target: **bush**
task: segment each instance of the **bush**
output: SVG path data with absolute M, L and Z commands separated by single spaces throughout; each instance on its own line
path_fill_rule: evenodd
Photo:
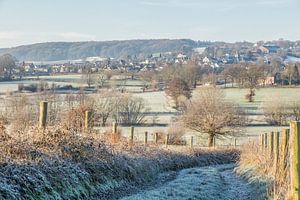
M 24 84 L 20 83 L 22 84 L 18 84 L 18 92 L 22 92 L 24 89 Z
M 167 131 L 169 135 L 169 144 L 179 145 L 183 145 L 187 143 L 186 142 L 183 138 L 183 137 L 185 134 L 185 129 L 183 124 L 178 122 L 177 122 L 170 125 L 169 126 Z
M 85 123 L 85 117 L 86 111 L 91 110 L 88 105 L 80 105 L 77 107 L 73 108 L 66 112 L 66 113 L 62 120 L 63 127 L 68 130 L 72 130 L 76 132 L 79 132 L 84 131 Z
M 37 92 L 38 90 L 38 85 L 36 84 L 31 84 L 27 86 L 25 86 L 24 85 L 23 90 L 33 92 Z

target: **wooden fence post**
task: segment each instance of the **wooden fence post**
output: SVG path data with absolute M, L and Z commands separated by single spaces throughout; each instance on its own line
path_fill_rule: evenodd
M 277 171 L 277 167 L 279 159 L 279 140 L 280 134 L 279 132 L 275 132 L 274 135 L 274 162 L 275 172 Z
M 155 144 L 158 144 L 158 132 L 155 132 L 154 139 Z
M 274 132 L 271 132 L 269 135 L 269 149 L 270 157 L 273 158 L 274 148 Z
M 284 176 L 286 170 L 287 162 L 288 153 L 289 145 L 289 129 L 284 129 L 282 130 L 281 147 L 281 155 L 280 164 L 281 172 Z
M 116 134 L 117 132 L 117 123 L 115 122 L 113 122 L 113 133 Z
M 291 187 L 292 191 L 291 191 L 293 195 L 293 199 L 299 199 L 300 195 L 300 190 L 299 186 L 300 178 L 299 165 L 300 155 L 299 151 L 300 147 L 300 122 L 292 121 L 290 127 L 291 131 L 292 143 L 293 143 L 292 146 L 291 163 Z
M 193 144 L 194 140 L 193 142 L 193 136 L 191 136 L 190 143 L 190 147 L 193 148 Z
M 237 140 L 238 139 L 234 138 L 234 145 L 235 149 L 237 146 Z
M 45 129 L 46 125 L 47 118 L 47 114 L 48 102 L 46 101 L 41 101 L 40 104 L 39 122 L 39 127 Z
M 113 125 L 112 130 L 113 128 L 111 135 L 111 139 L 113 142 L 114 143 L 118 142 L 118 138 L 119 140 L 117 133 L 117 123 L 115 122 L 113 122 Z
M 146 130 L 144 137 L 144 144 L 147 145 L 148 141 L 148 132 Z
M 166 134 L 165 143 L 166 146 L 168 146 L 169 142 L 169 134 Z
M 92 127 L 91 123 L 92 113 L 91 111 L 86 111 L 85 114 L 85 128 L 86 130 L 90 128 L 91 127 Z
M 261 150 L 263 151 L 265 146 L 264 142 L 265 142 L 264 138 L 264 134 L 261 134 L 260 138 L 261 140 Z
M 134 135 L 134 127 L 131 127 L 130 132 L 130 145 L 133 145 Z
M 216 137 L 214 137 L 213 140 L 213 147 L 216 148 Z
M 266 133 L 264 133 L 264 146 L 265 144 L 264 148 L 265 146 L 265 152 L 267 150 L 268 144 L 268 134 Z

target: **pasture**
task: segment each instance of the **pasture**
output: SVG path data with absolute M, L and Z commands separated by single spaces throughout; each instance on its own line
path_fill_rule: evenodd
M 243 130 L 241 130 L 241 134 L 238 136 L 238 143 L 243 143 L 248 140 L 249 137 L 253 137 L 263 132 L 267 132 L 274 131 L 274 126 L 270 126 L 266 123 L 262 107 L 272 99 L 280 98 L 287 102 L 300 101 L 300 88 L 283 88 L 275 87 L 273 88 L 261 88 L 256 90 L 255 93 L 254 102 L 250 103 L 246 101 L 245 96 L 247 93 L 247 89 L 233 88 L 229 88 L 223 89 L 226 99 L 237 104 L 245 109 L 247 116 L 250 121 L 250 125 Z M 151 134 L 158 131 L 161 132 L 166 132 L 168 128 L 166 125 L 172 123 L 178 116 L 175 109 L 172 107 L 173 103 L 171 99 L 167 97 L 164 91 L 148 92 L 142 92 L 141 88 L 145 83 L 139 80 L 129 80 L 124 81 L 119 77 L 112 77 L 108 84 L 119 86 L 117 85 L 125 85 L 127 91 L 132 92 L 134 96 L 144 98 L 146 106 L 150 109 L 146 117 L 146 126 L 140 126 L 135 128 L 138 135 L 136 138 L 142 141 L 142 136 L 145 131 L 147 131 Z M 31 79 L 20 81 L 0 82 L 0 93 L 4 93 L 8 91 L 16 91 L 19 83 L 28 84 L 37 83 L 41 80 L 48 82 L 49 85 L 53 83 L 57 85 L 72 85 L 77 87 L 85 85 L 81 79 L 82 75 L 60 75 L 58 76 L 41 76 L 38 81 L 33 77 L 28 77 Z M 206 135 L 196 133 L 186 129 L 186 140 L 189 141 L 190 136 L 194 135 L 196 144 L 202 145 L 206 144 Z M 232 143 L 232 137 L 227 138 L 220 138 L 216 143 L 223 141 L 224 144 L 228 144 Z M 123 127 L 122 130 L 123 135 L 126 136 L 129 134 L 129 127 Z M 193 91 L 193 98 L 197 98 L 197 94 L 199 87 Z M 275 127 L 276 130 L 280 130 L 284 127 Z

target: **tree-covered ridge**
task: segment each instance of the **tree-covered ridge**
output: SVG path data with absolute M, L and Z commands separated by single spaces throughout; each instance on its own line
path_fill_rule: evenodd
M 29 45 L 20 46 L 11 48 L 0 49 L 0 55 L 3 54 L 8 53 L 14 56 L 19 60 L 36 61 L 44 61 L 67 60 L 77 59 L 89 57 L 93 56 L 108 57 L 119 58 L 126 57 L 127 55 L 140 57 L 139 56 L 150 55 L 154 53 L 174 51 L 184 51 L 185 48 L 192 48 L 198 46 L 198 42 L 192 40 L 186 39 L 178 39 L 174 40 L 166 39 L 157 39 L 155 40 L 135 40 L 113 41 L 107 41 L 73 42 L 55 42 L 41 43 Z

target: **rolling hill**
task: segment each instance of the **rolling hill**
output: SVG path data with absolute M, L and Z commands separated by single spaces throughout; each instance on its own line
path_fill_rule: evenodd
M 195 41 L 188 39 L 178 39 L 174 40 L 166 39 L 155 39 L 151 40 L 134 40 L 112 41 L 106 41 L 74 42 L 55 42 L 39 43 L 30 45 L 26 45 L 10 48 L 0 48 L 0 55 L 2 54 L 9 53 L 16 57 L 20 61 L 46 61 L 67 60 L 71 60 L 95 56 L 105 57 L 120 58 L 124 57 L 128 55 L 134 56 L 135 55 L 139 57 L 149 55 L 153 53 L 164 52 L 177 52 L 186 49 L 194 48 L 200 45 L 200 42 Z

